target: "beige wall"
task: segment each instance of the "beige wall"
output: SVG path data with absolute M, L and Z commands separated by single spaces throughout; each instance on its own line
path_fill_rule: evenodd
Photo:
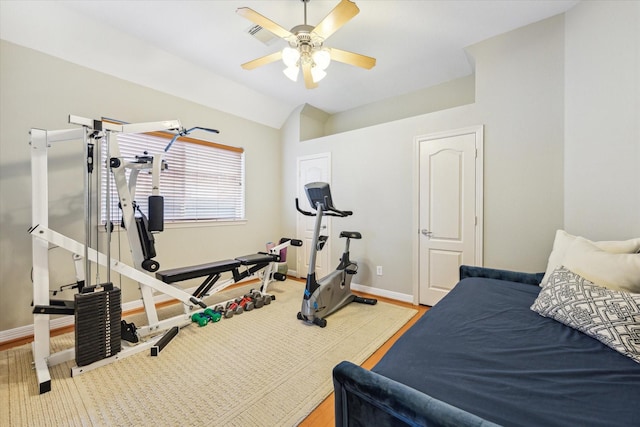
M 324 124 L 324 135 L 330 135 L 410 117 L 426 114 L 473 103 L 475 99 L 475 75 L 470 75 L 428 88 L 369 104 L 340 113 L 332 114 Z
M 544 271 L 556 228 L 562 228 L 563 222 L 564 44 L 564 20 L 562 14 L 477 44 L 468 49 L 476 64 L 476 109 L 479 121 L 485 125 L 485 179 L 484 183 L 485 223 L 485 266 L 530 271 Z
M 163 269 L 230 258 L 263 250 L 265 243 L 280 238 L 279 201 L 281 197 L 280 131 L 274 129 L 66 62 L 2 40 L 0 44 L 0 178 L 0 331 L 32 323 L 31 306 L 31 239 L 26 230 L 31 226 L 31 193 L 29 129 L 33 127 L 50 130 L 68 128 L 67 119 L 69 114 L 92 118 L 108 117 L 137 122 L 179 119 L 185 127 L 202 126 L 219 129 L 221 133 L 214 140 L 225 144 L 244 147 L 246 151 L 246 223 L 241 225 L 188 228 L 169 228 L 156 236 L 157 259 Z M 84 242 L 83 226 L 82 147 L 79 142 L 50 149 L 50 228 Z M 75 280 L 70 256 L 63 249 L 51 249 L 52 289 Z M 137 285 L 128 283 L 123 288 L 125 302 L 138 297 Z M 128 258 L 128 243 L 124 240 L 120 242 L 124 260 Z M 115 235 L 113 254 L 118 254 L 118 241 Z M 205 139 L 210 137 L 205 134 L 193 135 Z M 73 295 L 61 295 L 70 299 Z
M 564 220 L 567 231 L 597 240 L 623 239 L 640 236 L 640 1 L 583 2 L 566 14 L 566 70 L 565 93 L 566 100 L 565 117 L 565 215 Z

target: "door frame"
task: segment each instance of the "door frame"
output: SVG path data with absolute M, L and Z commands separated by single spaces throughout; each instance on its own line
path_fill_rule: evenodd
M 419 305 L 420 289 L 419 277 L 420 259 L 419 255 L 420 229 L 420 143 L 426 141 L 469 134 L 475 134 L 476 150 L 475 173 L 475 212 L 476 216 L 475 233 L 475 257 L 474 262 L 476 266 L 483 266 L 483 208 L 484 204 L 483 197 L 483 180 L 484 174 L 483 170 L 484 156 L 483 125 L 477 125 L 468 127 L 415 136 L 414 141 L 413 190 L 413 225 L 414 233 L 412 241 L 412 249 L 413 305 Z
M 306 160 L 325 159 L 327 168 L 327 182 L 331 186 L 332 170 L 332 163 L 331 152 L 324 152 L 308 155 L 301 155 L 296 158 L 296 197 L 306 199 L 302 190 L 301 175 L 301 163 Z M 326 254 L 326 264 L 325 268 L 327 273 L 331 271 L 331 265 L 328 264 L 332 258 L 331 250 L 333 245 L 330 244 L 331 236 L 331 217 L 325 217 L 327 234 L 330 238 L 326 242 L 323 253 Z M 301 271 L 301 266 L 305 266 L 304 255 L 306 251 L 302 250 L 296 250 L 296 272 L 298 278 L 303 278 L 307 276 L 307 270 Z M 303 239 L 304 229 L 302 225 L 304 220 L 301 214 L 296 213 L 296 235 L 298 239 Z

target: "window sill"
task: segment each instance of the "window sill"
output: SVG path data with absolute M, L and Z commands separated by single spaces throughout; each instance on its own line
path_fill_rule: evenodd
M 168 222 L 164 223 L 164 230 L 171 229 L 178 229 L 199 228 L 208 227 L 231 226 L 237 226 L 244 225 L 249 221 L 246 219 L 242 219 L 240 220 L 197 220 L 173 222 Z M 113 233 L 125 232 L 125 229 L 117 226 Z M 103 225 L 98 228 L 101 233 L 106 233 L 106 227 Z
M 166 229 L 196 228 L 206 227 L 229 226 L 235 226 L 244 225 L 248 222 L 245 218 L 241 220 L 195 220 L 189 221 L 169 222 L 165 222 L 164 227 Z

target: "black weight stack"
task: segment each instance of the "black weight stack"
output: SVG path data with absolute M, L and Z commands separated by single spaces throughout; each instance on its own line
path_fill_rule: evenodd
M 121 290 L 110 284 L 102 285 L 103 290 L 87 289 L 86 292 L 75 295 L 75 349 L 76 365 L 85 366 L 95 362 L 116 355 L 121 349 Z

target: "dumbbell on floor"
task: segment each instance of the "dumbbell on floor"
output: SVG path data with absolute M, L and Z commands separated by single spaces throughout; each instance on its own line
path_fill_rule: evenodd
M 255 307 L 254 303 L 251 298 L 246 295 L 244 297 L 240 298 L 236 298 L 235 302 L 246 311 L 251 311 Z
M 214 310 L 210 308 L 206 308 L 203 312 L 194 313 L 191 317 L 192 322 L 197 323 L 201 327 L 206 326 L 210 322 L 218 322 L 222 316 L 221 312 Z

